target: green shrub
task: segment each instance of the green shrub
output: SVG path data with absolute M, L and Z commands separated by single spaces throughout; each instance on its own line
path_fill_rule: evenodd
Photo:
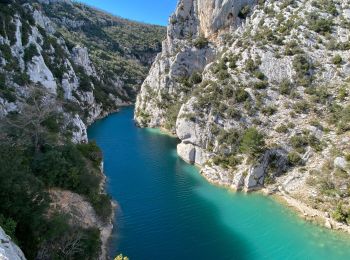
M 216 75 L 219 72 L 225 70 L 223 71 L 227 71 L 228 67 L 227 66 L 225 60 L 220 60 L 219 62 L 214 64 L 213 69 L 213 71 Z
M 87 75 L 84 75 L 79 77 L 79 90 L 86 92 L 91 92 L 93 89 L 90 79 Z
M 27 150 L 12 144 L 1 143 L 0 156 L 0 211 L 2 215 L 0 224 L 15 240 L 20 242 L 21 248 L 25 252 L 27 257 L 33 259 L 36 251 L 40 242 L 39 238 L 43 234 L 39 234 L 45 220 L 43 216 L 46 212 L 49 204 L 47 194 L 42 184 L 32 173 L 29 165 L 31 157 L 26 154 Z M 15 232 L 15 238 L 13 235 Z
M 189 82 L 193 84 L 198 84 L 202 82 L 202 77 L 200 73 L 196 72 L 192 73 L 192 74 L 189 79 Z
M 17 97 L 13 90 L 8 88 L 4 88 L 6 89 L 0 89 L 0 96 L 5 99 L 9 102 L 11 103 L 12 102 L 16 102 L 17 98 Z
M 305 150 L 305 146 L 309 145 L 308 144 L 308 140 L 306 136 L 302 135 L 295 135 L 291 137 L 290 142 L 293 148 L 297 150 L 298 152 L 303 153 Z
M 22 42 L 23 46 L 27 45 L 28 43 L 29 37 L 31 33 L 31 28 L 29 24 L 28 25 L 27 21 L 23 21 L 22 24 L 22 35 L 21 33 L 22 38 Z
M 349 94 L 347 88 L 347 86 L 343 86 L 339 89 L 338 94 L 338 99 L 342 101 L 344 101 L 347 96 L 348 98 Z
M 218 79 L 220 80 L 224 80 L 229 78 L 230 76 L 230 74 L 225 70 L 220 70 L 217 74 Z
M 198 37 L 193 43 L 194 46 L 199 49 L 202 49 L 208 46 L 209 42 L 207 38 L 206 38 L 202 35 Z
M 181 107 L 181 103 L 176 103 L 171 105 L 167 108 L 166 117 L 165 128 L 169 130 L 173 131 L 175 128 L 177 117 L 179 113 Z
M 102 87 L 99 87 L 95 86 L 95 87 L 93 90 L 94 95 L 97 103 L 102 104 L 103 107 L 105 111 L 115 108 L 115 104 L 114 103 L 109 97 L 109 91 L 106 89 Z M 88 86 L 87 84 L 86 87 Z M 87 89 L 89 88 L 84 88 Z M 91 87 L 91 84 L 90 85 Z
M 350 131 L 350 105 L 349 105 L 345 107 L 344 107 L 340 113 L 339 114 L 338 120 L 337 124 L 338 132 L 343 133 L 347 131 Z
M 231 129 L 227 131 L 221 129 L 217 137 L 217 141 L 222 145 L 226 145 L 231 151 L 234 150 L 236 150 L 237 146 L 238 145 L 239 145 L 241 134 L 240 132 L 234 129 Z
M 302 161 L 301 157 L 300 156 L 297 152 L 293 151 L 289 153 L 288 154 L 288 161 L 290 165 L 294 166 L 299 165 Z
M 0 73 L 0 89 L 5 89 L 6 87 L 6 77 L 4 73 Z
M 238 87 L 234 93 L 235 94 L 235 98 L 236 102 L 241 103 L 247 100 L 250 96 L 248 92 L 243 89 L 245 88 L 239 87 L 239 89 Z
M 332 58 L 332 63 L 336 65 L 340 65 L 343 61 L 342 57 L 338 54 L 336 55 Z
M 176 18 L 171 18 L 170 21 L 171 24 L 173 25 L 177 24 L 178 20 L 177 22 Z
M 14 82 L 21 86 L 24 86 L 28 84 L 29 82 L 30 84 L 30 79 L 28 75 L 25 73 L 24 73 L 19 72 L 15 74 L 13 80 L 14 78 Z
M 241 153 L 242 152 L 252 156 L 257 156 L 261 153 L 264 148 L 265 144 L 264 137 L 256 128 L 249 128 L 244 132 L 240 146 Z
M 44 153 L 40 153 L 33 158 L 32 168 L 36 176 L 48 187 L 58 187 L 63 189 L 67 189 L 82 195 L 85 195 L 92 204 L 98 214 L 103 214 L 99 216 L 104 219 L 106 216 L 106 212 L 110 211 L 107 206 L 108 206 L 106 195 L 100 194 L 100 188 L 101 176 L 100 171 L 87 166 L 86 160 L 88 160 L 96 166 L 94 167 L 98 167 L 102 157 L 101 153 L 95 143 L 88 143 L 90 144 L 68 145 L 45 148 L 47 149 Z M 104 209 L 100 208 L 102 203 L 106 208 Z
M 287 125 L 281 124 L 283 125 L 278 126 L 276 129 L 277 132 L 280 133 L 287 133 L 289 129 Z
M 96 194 L 95 196 L 90 199 L 93 206 L 97 214 L 101 219 L 103 221 L 107 221 L 110 217 L 112 214 L 112 210 L 113 210 L 111 202 L 111 198 L 109 195 L 105 194 Z
M 330 124 L 332 124 L 336 125 L 337 129 L 340 134 L 350 130 L 350 105 L 344 107 L 337 104 L 333 103 L 329 108 L 330 113 L 328 119 Z
M 315 13 L 313 13 L 309 15 L 308 20 L 308 25 L 310 29 L 314 31 L 323 35 L 327 34 L 325 33 L 330 33 L 332 32 L 333 22 L 331 19 L 326 18 L 322 18 L 319 14 Z
M 296 102 L 293 106 L 294 111 L 299 114 L 302 113 L 308 113 L 309 109 L 309 103 L 306 101 L 303 100 L 301 101 Z
M 308 137 L 308 143 L 314 150 L 319 152 L 323 150 L 323 146 L 319 139 L 315 136 L 311 134 L 309 134 Z
M 223 87 L 223 92 L 222 90 L 223 94 L 222 92 L 224 98 L 229 99 L 227 98 L 232 98 L 234 94 L 234 91 L 232 86 L 228 85 L 227 85 Z
M 261 111 L 264 115 L 269 116 L 270 116 L 276 113 L 277 112 L 277 108 L 274 106 L 265 106 L 267 107 L 263 107 Z
M 258 68 L 253 59 L 249 58 L 246 62 L 245 65 L 245 69 L 249 72 L 253 72 Z
M 297 55 L 293 60 L 293 67 L 296 72 L 297 76 L 297 81 L 300 85 L 304 86 L 308 86 L 310 84 L 311 80 L 311 76 L 310 71 L 312 67 L 312 66 L 307 57 L 308 56 L 302 55 Z
M 315 135 L 309 134 L 305 134 L 305 133 L 301 135 L 296 135 L 292 137 L 291 136 L 290 142 L 293 148 L 295 148 L 298 152 L 302 153 L 305 151 L 305 147 L 309 145 L 310 146 L 317 151 L 322 151 L 323 147 L 323 146 L 319 139 L 314 136 Z
M 257 71 L 253 71 L 255 72 L 253 73 L 255 77 L 261 80 L 264 80 L 265 78 L 264 72 L 263 74 L 260 70 L 255 70 Z
M 60 128 L 63 124 L 63 117 L 61 113 L 56 113 L 58 114 L 54 114 L 50 115 L 46 118 L 42 124 L 44 126 L 51 132 L 54 133 L 59 133 L 60 129 Z
M 3 57 L 4 57 L 7 62 L 10 62 L 13 58 L 11 51 L 11 48 L 6 44 L 0 44 L 0 50 Z
M 228 156 L 226 155 L 218 155 L 216 156 L 212 159 L 214 164 L 217 165 L 221 166 L 222 168 L 226 169 L 237 166 L 237 164 L 238 166 L 241 162 L 242 161 L 233 154 L 232 154 Z
M 349 213 L 344 210 L 343 207 L 341 203 L 340 202 L 337 206 L 336 210 L 332 213 L 332 216 L 336 221 L 345 223 L 347 220 L 349 216 Z
M 312 1 L 312 5 L 322 10 L 322 11 L 329 12 L 327 13 L 334 15 L 332 16 L 337 16 L 339 14 L 335 5 L 334 1 L 332 0 L 320 0 L 316 1 Z
M 312 87 L 305 90 L 305 93 L 312 95 L 311 99 L 312 99 L 313 102 L 321 104 L 327 104 L 331 96 L 329 93 L 328 88 L 326 87 L 322 87 L 314 88 Z
M 251 9 L 250 5 L 246 5 L 242 7 L 238 14 L 238 17 L 242 19 L 246 19 L 251 10 Z
M 241 112 L 238 110 L 232 107 L 229 107 L 226 112 L 227 113 L 227 117 L 230 118 L 232 118 L 238 120 L 241 118 Z
M 259 81 L 254 84 L 254 88 L 259 90 L 264 89 L 266 89 L 268 86 L 268 81 Z
M 12 218 L 5 218 L 1 213 L 0 216 L 0 225 L 8 236 L 9 236 L 13 239 L 15 239 L 15 232 L 17 224 Z
M 279 88 L 279 90 L 280 94 L 284 95 L 288 95 L 291 94 L 291 93 L 293 86 L 291 82 L 287 79 L 285 79 L 280 83 Z
M 83 156 L 93 162 L 94 162 L 94 166 L 98 168 L 100 165 L 103 159 L 102 151 L 101 150 L 97 145 L 95 141 L 91 141 L 91 142 L 80 144 L 77 145 L 78 150 L 80 151 Z
M 303 52 L 303 50 L 301 49 L 296 41 L 291 41 L 287 43 L 286 42 L 285 49 L 285 55 L 289 56 L 293 56 L 297 54 L 302 54 Z
M 39 53 L 35 44 L 32 43 L 25 49 L 24 54 L 24 61 L 26 62 L 30 62 L 34 56 L 38 56 L 39 54 Z
M 227 58 L 227 62 L 229 62 L 229 66 L 231 69 L 235 69 L 237 66 L 236 64 L 239 59 L 239 56 L 237 55 L 231 55 Z

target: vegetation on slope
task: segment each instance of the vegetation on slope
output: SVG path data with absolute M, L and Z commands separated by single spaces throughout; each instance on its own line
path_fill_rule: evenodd
M 64 37 L 68 43 L 68 48 L 72 44 L 79 44 L 88 47 L 92 60 L 95 65 L 99 75 L 106 84 L 103 88 L 107 94 L 113 90 L 108 87 L 108 83 L 115 81 L 121 80 L 126 84 L 124 88 L 132 99 L 134 99 L 138 90 L 140 85 L 148 72 L 148 68 L 152 62 L 154 57 L 161 50 L 161 42 L 165 35 L 165 28 L 160 26 L 143 24 L 120 18 L 107 14 L 82 4 L 75 3 L 74 8 L 67 4 L 57 4 L 43 5 L 45 14 L 53 20 L 59 26 L 59 31 Z
M 43 250 L 50 246 L 49 252 L 45 252 L 45 256 L 64 258 L 68 257 L 90 259 L 99 254 L 100 246 L 98 230 L 80 228 L 69 225 L 69 216 L 56 212 L 53 217 L 48 218 L 47 214 L 51 200 L 48 192 L 50 188 L 59 188 L 73 191 L 84 196 L 91 203 L 102 220 L 106 221 L 111 214 L 111 204 L 107 195 L 100 193 L 100 184 L 102 177 L 99 167 L 102 159 L 102 153 L 94 143 L 80 144 L 72 144 L 69 140 L 60 138 L 58 130 L 60 118 L 55 111 L 51 111 L 45 106 L 41 104 L 38 111 L 34 111 L 29 104 L 25 114 L 14 114 L 1 122 L 0 155 L 0 198 L 2 202 L 0 206 L 1 224 L 4 224 L 4 228 L 20 245 L 29 259 L 37 258 L 39 253 L 44 254 Z M 71 245 L 79 237 L 79 242 L 76 249 L 69 252 L 62 252 L 62 244 Z M 35 97 L 42 102 L 40 97 Z

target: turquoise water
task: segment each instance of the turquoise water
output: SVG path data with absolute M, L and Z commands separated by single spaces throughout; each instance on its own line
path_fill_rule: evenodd
M 161 134 L 155 130 L 136 128 L 132 120 L 133 108 L 127 108 L 93 124 L 88 131 L 89 138 L 97 141 L 104 153 L 106 175 L 108 176 L 108 191 L 119 203 L 120 209 L 117 215 L 116 227 L 111 244 L 111 255 L 122 253 L 129 256 L 131 260 L 146 259 L 247 259 L 308 259 L 323 260 L 350 259 L 350 240 L 348 236 L 342 235 L 308 223 L 300 219 L 293 213 L 270 198 L 256 194 L 235 193 L 210 185 L 199 174 L 196 168 L 187 164 L 177 157 L 176 152 L 177 139 Z

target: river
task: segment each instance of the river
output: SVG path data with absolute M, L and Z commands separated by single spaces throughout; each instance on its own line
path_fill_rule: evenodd
M 272 259 L 294 259 L 327 260 L 350 259 L 350 237 L 309 223 L 301 219 L 292 211 L 271 198 L 257 194 L 236 193 L 211 185 L 202 177 L 194 166 L 189 165 L 179 158 L 176 153 L 177 140 L 152 129 L 140 129 L 135 126 L 133 120 L 133 108 L 129 107 L 96 122 L 88 129 L 89 140 L 95 140 L 103 150 L 105 165 L 105 172 L 108 178 L 107 187 L 108 191 L 119 204 L 120 208 L 117 213 L 115 229 L 111 243 L 111 255 L 122 253 L 132 260 L 147 259 L 153 260 L 206 259 L 235 259 L 239 260 Z

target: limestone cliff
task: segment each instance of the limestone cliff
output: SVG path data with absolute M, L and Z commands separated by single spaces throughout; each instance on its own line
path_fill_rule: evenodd
M 160 51 L 160 40 L 163 34 L 163 27 L 140 24 L 106 14 L 89 7 L 67 0 L 53 1 L 8 1 L 1 3 L 3 11 L 1 21 L 3 25 L 0 34 L 0 77 L 1 81 L 0 106 L 0 119 L 10 113 L 21 112 L 23 105 L 34 90 L 41 89 L 47 97 L 57 104 L 57 111 L 64 114 L 61 132 L 70 132 L 74 142 L 87 142 L 86 126 L 95 120 L 122 106 L 131 104 L 134 99 L 138 86 L 144 79 L 148 64 L 152 63 L 156 52 Z M 134 38 L 134 42 L 127 42 L 128 37 Z M 99 45 L 95 42 L 98 37 Z
M 349 188 L 350 133 L 349 75 L 350 41 L 350 7 L 347 1 L 336 0 L 330 1 L 247 1 L 231 0 L 221 1 L 181 0 L 169 21 L 167 39 L 163 43 L 163 51 L 157 57 L 142 87 L 136 103 L 135 118 L 140 126 L 164 127 L 176 134 L 182 142 L 178 147 L 178 154 L 187 161 L 199 165 L 202 173 L 211 182 L 237 189 L 251 190 L 264 188 L 286 194 L 312 207 L 331 214 L 337 221 L 346 222 L 350 205 Z
M 7 236 L 3 229 L 0 226 L 0 259 L 5 260 L 24 260 L 26 259 L 23 253 L 19 247 L 15 244 L 9 236 Z

